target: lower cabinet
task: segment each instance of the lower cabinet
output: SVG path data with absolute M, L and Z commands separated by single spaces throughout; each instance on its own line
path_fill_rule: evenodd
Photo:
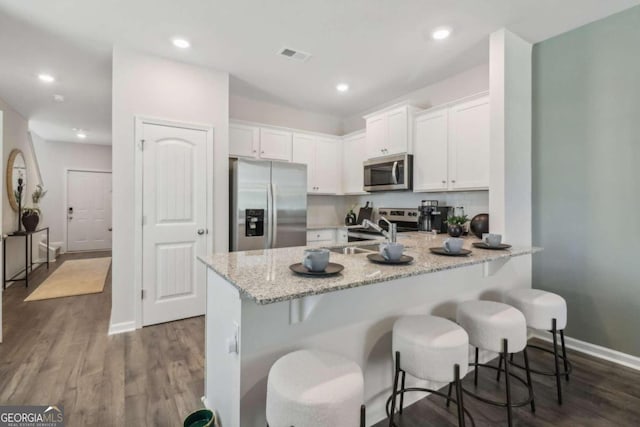
M 343 243 L 348 243 L 347 228 L 330 228 L 326 229 L 307 230 L 307 245 L 318 246 L 325 246 Z

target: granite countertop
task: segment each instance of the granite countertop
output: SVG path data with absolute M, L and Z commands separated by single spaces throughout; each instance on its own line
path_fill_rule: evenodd
M 398 234 L 398 242 L 405 244 L 405 254 L 415 258 L 411 264 L 399 266 L 374 264 L 367 259 L 365 254 L 345 255 L 331 252 L 331 262 L 342 264 L 345 268 L 339 275 L 323 278 L 299 276 L 289 269 L 290 265 L 301 261 L 305 247 L 284 248 L 226 253 L 216 253 L 199 259 L 204 263 L 238 289 L 243 295 L 259 304 L 268 304 L 336 291 L 418 275 L 462 267 L 505 258 L 535 253 L 542 249 L 533 247 L 513 247 L 507 250 L 487 250 L 472 247 L 472 243 L 481 241 L 474 237 L 466 237 L 464 247 L 473 251 L 471 255 L 464 257 L 452 257 L 436 255 L 429 251 L 429 247 L 440 246 L 448 236 L 417 232 Z M 355 242 L 347 245 L 352 246 L 367 244 L 367 242 Z M 336 247 L 347 246 L 343 244 L 326 247 Z

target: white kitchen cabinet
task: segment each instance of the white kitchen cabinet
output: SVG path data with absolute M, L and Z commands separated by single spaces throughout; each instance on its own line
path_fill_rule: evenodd
M 367 160 L 366 143 L 366 136 L 363 132 L 358 134 L 352 135 L 345 138 L 342 144 L 342 192 L 345 194 L 367 194 L 363 189 L 364 185 L 363 170 L 363 163 Z
M 449 171 L 450 189 L 455 190 L 478 189 L 489 189 L 489 175 L 490 119 L 489 96 L 452 106 L 449 113 Z
M 448 109 L 442 109 L 416 117 L 413 147 L 414 155 L 413 160 L 414 180 L 413 179 L 414 191 L 447 191 L 448 185 Z
M 260 128 L 260 150 L 259 157 L 262 159 L 291 161 L 292 155 L 292 133 L 287 131 L 267 128 Z
M 405 106 L 391 111 L 387 113 L 387 141 L 385 149 L 387 155 L 406 153 L 410 153 L 412 151 L 410 148 L 409 132 L 408 107 Z
M 431 110 L 416 117 L 413 143 L 414 155 L 413 167 L 414 173 L 414 192 L 469 190 L 489 189 L 489 134 L 490 124 L 488 95 L 471 100 Z
M 367 152 L 368 158 L 373 158 L 412 152 L 411 142 L 412 126 L 412 119 L 413 113 L 418 110 L 411 106 L 406 104 L 405 105 L 395 106 L 383 111 L 374 113 L 365 117 L 366 123 L 366 136 Z
M 309 194 L 341 194 L 341 150 L 340 141 L 306 134 L 294 134 L 293 138 L 292 161 L 296 163 L 302 163 L 307 165 L 307 189 Z
M 315 246 L 328 246 L 348 242 L 347 228 L 329 228 L 325 229 L 307 230 L 307 244 Z
M 370 158 L 385 156 L 385 151 L 387 127 L 386 115 L 385 114 L 367 119 L 366 124 L 366 131 L 367 157 Z
M 238 157 L 259 158 L 258 153 L 260 142 L 260 128 L 258 127 L 232 123 L 229 126 L 229 155 L 233 157 Z

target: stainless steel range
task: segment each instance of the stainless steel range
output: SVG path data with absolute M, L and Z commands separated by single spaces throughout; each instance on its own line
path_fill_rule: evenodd
M 396 224 L 398 233 L 415 231 L 419 231 L 419 212 L 417 208 L 379 208 L 377 218 L 384 217 L 390 222 Z M 348 229 L 348 242 L 372 240 L 382 237 L 382 234 L 370 228 L 365 228 L 357 227 Z M 389 225 L 384 221 L 378 219 L 378 225 L 387 231 Z

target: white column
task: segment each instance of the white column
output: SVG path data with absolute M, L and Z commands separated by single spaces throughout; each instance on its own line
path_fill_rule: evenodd
M 504 28 L 491 34 L 490 39 L 490 87 L 491 105 L 490 109 L 491 125 L 490 161 L 491 165 L 489 198 L 490 226 L 491 232 L 501 233 L 507 243 L 531 246 L 532 234 L 531 201 L 532 169 L 531 165 L 532 115 L 532 45 Z

